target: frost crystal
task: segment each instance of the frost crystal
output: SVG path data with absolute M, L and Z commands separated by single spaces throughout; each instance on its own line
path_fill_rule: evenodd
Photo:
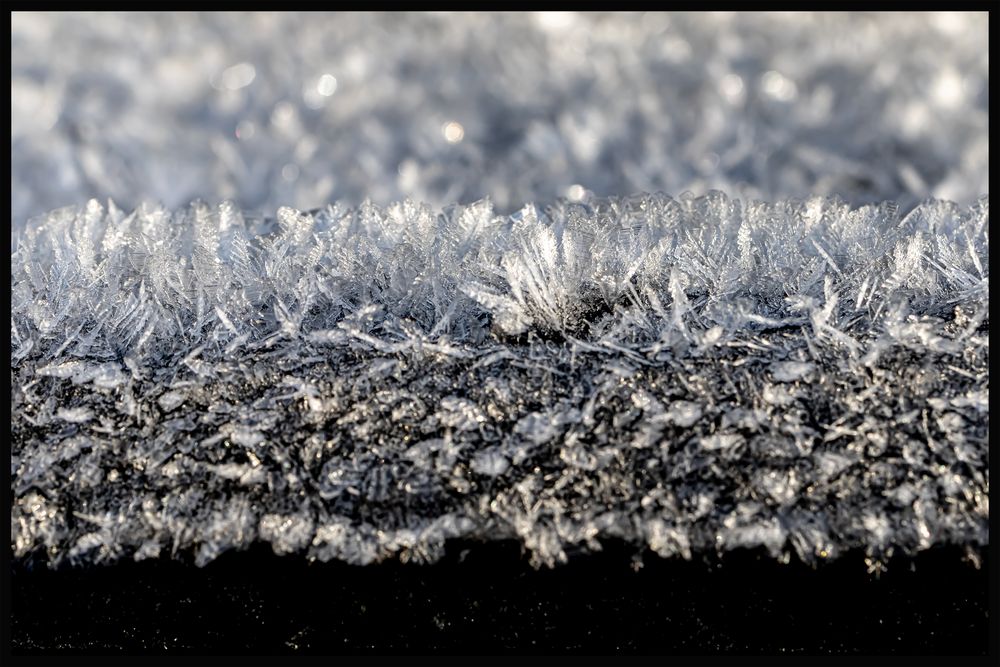
M 95 561 L 191 554 L 199 564 L 261 539 L 278 551 L 363 564 L 387 558 L 433 561 L 449 538 L 521 539 L 538 564 L 554 564 L 603 537 L 623 537 L 665 556 L 756 545 L 811 560 L 861 546 L 875 557 L 950 542 L 988 544 L 988 197 L 967 208 L 931 199 L 903 215 L 890 203 L 854 208 L 837 199 L 743 203 L 715 193 L 677 200 L 658 193 L 526 207 L 513 216 L 498 215 L 489 200 L 439 211 L 413 202 L 351 208 L 337 204 L 309 213 L 282 207 L 274 220 L 247 217 L 232 203 L 171 211 L 144 204 L 130 214 L 94 201 L 37 218 L 19 241 L 11 264 L 12 547 L 17 558 L 42 550 L 52 560 Z
M 408 197 L 439 207 L 491 195 L 500 212 L 509 213 L 525 202 L 656 190 L 706 192 L 713 187 L 749 200 L 838 194 L 853 204 L 893 198 L 908 208 L 930 195 L 967 204 L 989 189 L 989 34 L 987 13 L 584 12 L 567 14 L 556 27 L 547 14 L 513 13 L 77 13 L 16 12 L 11 17 L 11 218 L 15 230 L 23 230 L 29 217 L 59 206 L 110 196 L 130 210 L 149 197 L 175 209 L 197 198 L 231 198 L 244 210 L 274 211 L 286 203 L 310 209 L 335 200 L 356 207 L 367 197 L 380 204 Z M 522 326 L 521 312 L 497 313 L 512 332 Z M 544 286 L 557 292 L 567 285 L 558 280 Z M 528 291 L 524 303 L 542 306 Z

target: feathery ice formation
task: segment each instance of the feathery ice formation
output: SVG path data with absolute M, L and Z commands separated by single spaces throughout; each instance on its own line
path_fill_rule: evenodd
M 192 554 L 199 564 L 261 539 L 280 552 L 366 564 L 381 559 L 434 560 L 448 538 L 520 539 L 537 565 L 553 565 L 616 536 L 668 556 L 752 546 L 813 562 L 858 547 L 876 559 L 950 542 L 979 549 L 988 544 L 988 196 L 968 207 L 931 199 L 903 216 L 892 203 L 855 208 L 835 199 L 741 203 L 715 191 L 699 198 L 646 195 L 527 206 L 513 216 L 497 216 L 489 200 L 439 211 L 408 201 L 386 207 L 333 205 L 308 214 L 282 207 L 274 220 L 246 217 L 231 203 L 172 211 L 146 205 L 130 214 L 98 203 L 55 211 L 30 222 L 11 258 L 12 547 L 17 558 L 44 554 L 51 564 Z

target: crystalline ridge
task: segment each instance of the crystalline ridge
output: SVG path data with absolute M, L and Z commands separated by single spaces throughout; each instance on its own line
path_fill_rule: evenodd
M 860 547 L 877 556 L 950 542 L 988 545 L 988 196 L 967 207 L 930 199 L 904 215 L 891 203 L 854 208 L 836 199 L 743 203 L 714 191 L 703 197 L 674 199 L 660 193 L 527 206 L 513 216 L 498 215 L 488 200 L 439 211 L 411 201 L 353 209 L 336 204 L 308 213 L 282 207 L 273 220 L 247 217 L 232 203 L 171 211 L 147 204 L 130 213 L 94 201 L 35 218 L 18 243 L 11 266 L 12 547 L 17 558 L 43 550 L 53 563 L 192 554 L 200 564 L 261 539 L 280 552 L 365 563 L 391 557 L 433 561 L 448 538 L 520 539 L 538 564 L 554 564 L 616 536 L 667 556 L 756 545 L 811 561 Z

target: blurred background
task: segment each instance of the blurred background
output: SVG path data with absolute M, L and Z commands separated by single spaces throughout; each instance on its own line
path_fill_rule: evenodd
M 12 233 L 32 216 L 97 196 L 129 209 L 144 199 L 176 208 L 198 197 L 213 203 L 230 197 L 243 208 L 271 215 L 280 204 L 309 209 L 338 199 L 353 206 L 368 198 L 381 205 L 407 196 L 439 206 L 491 197 L 500 211 L 516 210 L 525 202 L 660 190 L 672 195 L 716 188 L 743 199 L 836 194 L 854 203 L 893 198 L 908 206 L 929 195 L 966 203 L 988 191 L 988 20 L 985 14 L 530 13 L 334 14 L 270 13 L 12 13 L 11 29 Z

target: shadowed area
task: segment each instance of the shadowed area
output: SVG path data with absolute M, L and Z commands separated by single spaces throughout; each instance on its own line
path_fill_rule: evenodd
M 12 640 L 15 654 L 72 652 L 107 653 L 240 653 L 369 654 L 433 652 L 451 654 L 541 653 L 700 654 L 951 654 L 986 655 L 988 634 L 987 561 L 975 568 L 957 547 L 938 547 L 912 558 L 894 557 L 877 576 L 869 572 L 859 551 L 813 569 L 796 560 L 782 565 L 760 551 L 739 550 L 692 561 L 663 559 L 611 540 L 600 553 L 583 554 L 554 569 L 534 570 L 516 542 L 479 543 L 452 541 L 442 559 L 431 565 L 404 565 L 394 561 L 361 567 L 338 562 L 312 563 L 298 557 L 277 557 L 263 547 L 225 554 L 203 568 L 167 559 L 76 569 L 17 566 L 14 572 Z

